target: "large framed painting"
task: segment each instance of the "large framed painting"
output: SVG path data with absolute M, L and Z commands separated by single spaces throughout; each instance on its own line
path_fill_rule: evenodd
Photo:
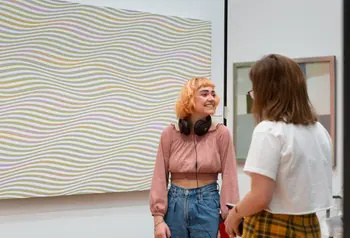
M 336 60 L 334 56 L 327 56 L 323 57 L 297 58 L 294 59 L 299 65 L 306 77 L 309 97 L 318 115 L 318 119 L 325 127 L 331 135 L 333 142 L 333 148 L 335 148 L 335 64 Z M 251 113 L 252 99 L 246 93 L 253 88 L 248 75 L 251 68 L 254 65 L 255 61 L 250 62 L 239 62 L 233 64 L 234 90 L 234 140 L 238 162 L 244 162 L 248 152 L 251 140 L 252 133 L 255 126 L 255 122 Z M 333 166 L 335 166 L 335 152 L 333 152 Z
M 150 188 L 151 180 L 161 132 L 172 122 L 176 121 L 174 107 L 179 92 L 184 83 L 193 77 L 211 77 L 212 21 L 163 15 L 124 9 L 117 9 L 56 0 L 34 1 L 21 0 L 11 1 L 0 1 L 1 48 L 0 68 L 0 199 L 55 196 L 115 192 L 143 191 Z

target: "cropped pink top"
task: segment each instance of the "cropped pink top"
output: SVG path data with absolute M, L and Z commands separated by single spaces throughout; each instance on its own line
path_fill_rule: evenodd
M 161 136 L 156 159 L 150 193 L 150 209 L 153 216 L 164 216 L 167 211 L 167 193 L 169 174 L 170 172 L 172 178 L 194 178 L 196 171 L 196 152 L 197 154 L 197 174 L 198 180 L 210 178 L 217 179 L 218 173 L 222 173 L 222 182 L 220 196 L 221 213 L 225 215 L 228 211 L 225 203 L 231 203 L 236 204 L 239 200 L 239 195 L 235 154 L 232 140 L 228 128 L 222 124 L 213 123 L 207 134 L 203 136 L 198 136 L 194 134 L 187 136 L 179 132 L 177 126 L 171 124 L 163 131 Z

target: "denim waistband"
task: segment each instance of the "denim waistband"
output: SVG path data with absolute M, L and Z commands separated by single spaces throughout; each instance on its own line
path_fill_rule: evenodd
M 180 187 L 173 184 L 170 185 L 170 187 L 169 192 L 170 192 L 179 196 L 187 196 L 196 195 L 199 193 L 205 193 L 209 192 L 218 191 L 219 190 L 219 186 L 217 182 L 214 182 L 197 188 L 191 188 L 189 189 Z

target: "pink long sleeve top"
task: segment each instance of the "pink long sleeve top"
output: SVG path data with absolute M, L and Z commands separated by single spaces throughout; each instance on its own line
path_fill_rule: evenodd
M 239 194 L 235 154 L 233 144 L 230 133 L 227 127 L 222 124 L 213 123 L 207 134 L 203 136 L 197 136 L 193 134 L 187 136 L 180 133 L 178 127 L 172 124 L 167 127 L 162 133 L 158 149 L 154 170 L 150 192 L 150 209 L 153 216 L 165 216 L 168 206 L 167 196 L 169 176 L 169 172 L 172 178 L 188 177 L 189 178 L 196 174 L 196 152 L 197 150 L 197 172 L 198 180 L 212 178 L 216 180 L 218 177 L 218 173 L 222 173 L 222 182 L 220 196 L 220 201 L 221 213 L 225 215 L 228 211 L 225 203 L 231 203 L 236 204 L 239 200 Z M 193 144 L 196 143 L 196 150 Z

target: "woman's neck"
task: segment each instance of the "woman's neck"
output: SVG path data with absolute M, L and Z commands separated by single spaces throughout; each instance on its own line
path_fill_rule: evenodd
M 191 122 L 191 126 L 193 129 L 193 127 L 197 121 L 202 120 L 200 119 L 205 119 L 206 117 L 207 116 L 199 115 L 193 115 L 189 118 Z

